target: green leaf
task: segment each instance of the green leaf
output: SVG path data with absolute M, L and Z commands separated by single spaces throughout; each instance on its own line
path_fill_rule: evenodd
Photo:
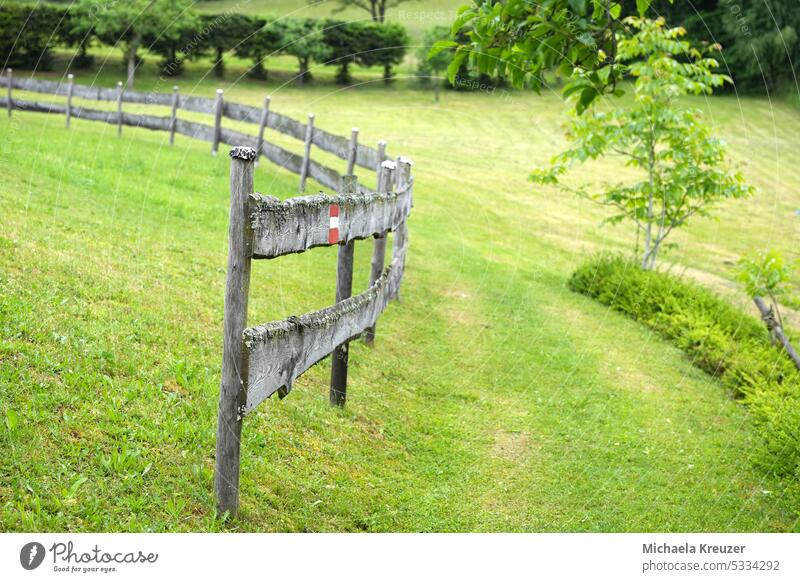
M 71 485 L 68 491 L 67 498 L 74 498 L 80 488 L 84 483 L 88 481 L 88 478 L 84 476 L 81 476 Z
M 453 40 L 444 40 L 440 40 L 433 44 L 427 55 L 429 59 L 433 57 L 441 52 L 446 49 L 456 47 L 460 44 Z
M 651 4 L 651 0 L 636 0 L 637 10 L 640 16 L 644 16 Z
M 586 10 L 586 0 L 569 0 L 569 4 L 573 12 L 580 15 L 584 14 Z
M 465 50 L 459 49 L 453 59 L 448 66 L 447 71 L 447 76 L 450 83 L 454 83 L 457 74 L 461 65 L 469 53 Z
M 8 409 L 6 413 L 6 424 L 10 432 L 14 432 L 19 424 L 19 417 L 17 412 L 12 409 Z
M 576 110 L 579 115 L 585 111 L 598 95 L 597 90 L 593 87 L 589 87 L 584 89 L 576 105 Z

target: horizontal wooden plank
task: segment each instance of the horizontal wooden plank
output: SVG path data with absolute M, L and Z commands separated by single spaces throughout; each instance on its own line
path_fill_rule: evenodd
M 257 107 L 250 106 L 231 102 L 224 102 L 223 113 L 224 116 L 234 120 L 247 122 L 256 124 L 260 123 L 262 109 Z
M 385 160 L 379 158 L 379 152 L 375 149 L 358 143 L 356 161 L 356 165 L 360 166 L 367 169 L 376 171 L 380 163 Z
M 68 89 L 68 81 L 49 81 L 45 80 L 15 77 L 12 81 L 12 87 L 16 89 L 33 92 L 66 96 Z M 123 102 L 135 103 L 151 105 L 171 105 L 171 94 L 152 92 L 139 92 L 126 89 L 123 93 Z M 73 97 L 101 101 L 117 101 L 117 88 L 105 88 L 73 84 Z M 3 76 L 0 79 L 0 86 L 8 86 L 7 77 Z
M 66 113 L 66 105 L 53 104 L 42 102 L 22 100 L 13 97 L 13 106 L 15 110 L 49 113 L 64 114 Z M 0 99 L 0 108 L 7 109 L 8 107 L 8 99 L 4 97 Z
M 309 159 L 308 175 L 322 185 L 335 191 L 339 190 L 341 183 L 341 176 L 338 172 L 311 159 Z
M 335 135 L 315 127 L 312 137 L 313 145 L 346 161 L 349 153 L 349 139 Z M 272 129 L 301 141 L 305 140 L 306 125 L 298 121 L 271 110 L 267 118 L 266 127 Z M 235 103 L 225 102 L 223 112 L 224 116 L 236 120 L 256 124 L 260 123 L 262 108 Z M 356 164 L 371 170 L 377 170 L 378 151 L 360 143 L 357 152 Z
M 128 126 L 139 127 L 154 130 L 168 130 L 170 118 L 149 115 L 133 114 L 123 112 L 122 123 Z M 113 124 L 117 123 L 117 111 L 105 111 L 73 106 L 71 110 L 71 117 L 94 121 L 98 121 Z M 60 104 L 55 104 L 24 100 L 13 99 L 14 109 L 22 111 L 65 114 L 67 106 Z M 190 134 L 188 128 L 184 127 L 182 132 L 181 123 L 185 126 L 202 126 L 185 122 L 179 120 L 177 130 L 183 133 Z M 3 97 L 0 101 L 0 108 L 7 108 L 7 99 Z
M 179 109 L 201 113 L 208 114 L 214 114 L 215 112 L 216 103 L 215 99 L 191 96 L 179 96 Z
M 313 247 L 329 245 L 330 209 L 333 204 L 339 206 L 338 225 L 340 243 L 366 238 L 394 230 L 407 217 L 411 207 L 410 189 L 401 192 L 384 194 L 374 192 L 332 195 L 321 194 L 291 198 L 283 202 L 273 197 L 254 195 L 251 204 L 251 221 L 253 232 L 253 258 L 272 258 L 287 254 L 301 252 Z
M 369 289 L 362 293 L 331 306 L 305 315 L 246 329 L 243 334 L 247 393 L 245 413 L 252 411 L 257 405 L 277 392 L 282 397 L 289 393 L 297 377 L 331 353 L 335 347 L 356 337 L 375 324 L 379 316 L 398 289 L 402 270 L 396 260 Z
M 175 131 L 192 139 L 197 139 L 211 143 L 213 143 L 214 135 L 214 128 L 210 126 L 194 122 L 190 122 L 185 120 L 176 119 Z
M 342 159 L 347 160 L 350 148 L 350 140 L 343 137 L 337 136 L 319 128 L 315 127 L 312 136 L 312 144 L 322 150 L 333 154 Z
M 273 111 L 269 111 L 267 119 L 266 127 L 297 139 L 303 142 L 305 134 L 305 125 L 298 121 Z M 262 108 L 230 102 L 225 102 L 223 110 L 223 115 L 228 118 L 255 124 L 260 124 Z

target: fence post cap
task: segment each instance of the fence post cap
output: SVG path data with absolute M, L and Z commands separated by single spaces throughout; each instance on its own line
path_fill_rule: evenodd
M 246 146 L 235 146 L 231 148 L 229 155 L 234 159 L 239 159 L 247 161 L 252 161 L 256 159 L 257 155 L 256 151 L 254 148 Z
M 74 74 L 70 73 L 67 76 L 68 80 L 73 80 L 74 78 Z
M 269 95 L 268 94 L 265 98 L 265 104 L 266 104 L 270 103 L 271 99 L 271 96 Z
M 173 89 L 173 92 L 177 92 L 179 91 L 179 87 L 176 85 L 174 85 L 172 89 Z
M 359 133 L 359 129 L 357 127 L 353 127 L 351 130 L 351 132 L 355 134 Z
M 223 94 L 223 90 L 221 89 L 217 89 L 216 92 L 217 95 L 220 96 Z
M 315 115 L 314 113 L 308 113 L 308 117 L 310 121 L 311 120 L 314 119 Z
M 407 157 L 403 156 L 398 156 L 397 160 L 398 164 L 406 164 L 410 166 L 414 166 L 414 161 Z
M 396 162 L 391 160 L 385 160 L 381 163 L 381 167 L 384 168 L 391 170 L 395 170 L 397 166 Z
M 120 81 L 118 81 L 117 84 L 118 87 L 120 87 L 124 84 Z

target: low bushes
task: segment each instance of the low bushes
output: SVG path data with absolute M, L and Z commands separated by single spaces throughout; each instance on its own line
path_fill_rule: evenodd
M 336 79 L 342 83 L 350 83 L 350 65 L 382 68 L 385 82 L 390 82 L 394 74 L 393 68 L 404 60 L 410 40 L 406 29 L 398 23 L 387 23 L 306 18 L 281 18 L 269 20 L 231 12 L 198 16 L 195 12 L 169 3 L 181 16 L 169 17 L 166 28 L 160 21 L 137 18 L 137 35 L 141 36 L 141 44 L 132 43 L 134 49 L 144 48 L 163 57 L 162 75 L 179 76 L 185 61 L 205 55 L 213 57 L 215 74 L 221 76 L 224 70 L 223 56 L 230 51 L 253 62 L 249 75 L 255 78 L 266 78 L 265 62 L 268 58 L 277 55 L 290 55 L 298 58 L 298 83 L 310 80 L 310 63 L 338 67 Z M 73 8 L 58 8 L 40 4 L 32 5 L 13 2 L 0 5 L 0 43 L 11 67 L 48 69 L 53 47 L 60 45 L 77 48 L 79 53 L 72 66 L 91 64 L 88 49 L 94 44 L 125 47 L 130 35 L 130 24 L 110 13 L 123 5 L 118 3 L 95 3 L 86 1 Z M 114 25 L 103 33 L 96 23 L 99 9 Z M 164 9 L 154 5 L 146 10 L 155 11 Z
M 675 276 L 653 271 L 645 272 L 621 256 L 607 254 L 596 257 L 576 270 L 569 281 L 569 287 L 639 321 L 675 343 L 689 355 L 697 366 L 721 380 L 724 385 L 748 404 L 763 438 L 763 447 L 758 459 L 767 471 L 781 477 L 800 478 L 800 373 L 781 349 L 771 345 L 766 329 L 758 319 L 743 313 L 710 291 L 697 284 Z
M 0 52 L 5 58 L 7 67 L 36 68 L 43 70 L 50 70 L 52 57 L 53 31 L 57 30 L 65 17 L 64 10 L 46 5 L 32 5 L 11 3 L 0 6 Z

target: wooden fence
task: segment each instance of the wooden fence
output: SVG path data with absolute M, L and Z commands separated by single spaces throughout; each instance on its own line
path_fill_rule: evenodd
M 0 102 L 10 116 L 14 110 L 64 114 L 69 129 L 72 117 L 117 125 L 118 136 L 125 125 L 169 132 L 171 146 L 176 133 L 210 142 L 215 155 L 221 142 L 232 146 L 228 269 L 225 298 L 223 360 L 217 435 L 215 483 L 218 513 L 236 514 L 239 497 L 240 436 L 244 417 L 263 401 L 276 393 L 282 398 L 288 394 L 296 378 L 319 361 L 332 354 L 330 402 L 340 407 L 345 405 L 350 341 L 363 334 L 366 344 L 374 345 L 377 320 L 391 299 L 398 299 L 408 242 L 407 220 L 412 204 L 413 181 L 410 159 L 399 157 L 394 161 L 387 160 L 385 141 L 376 150 L 358 143 L 358 129 L 353 129 L 349 140 L 314 127 L 314 114 L 309 114 L 307 125 L 271 110 L 268 96 L 262 108 L 226 102 L 220 89 L 214 99 L 180 96 L 176 86 L 171 94 L 126 91 L 120 82 L 113 90 L 76 85 L 71 74 L 66 83 L 14 78 L 10 68 L 0 79 L 0 86 L 7 87 L 7 95 Z M 247 310 L 251 261 L 302 252 L 314 247 L 339 245 L 335 304 L 309 314 L 247 328 Z M 300 176 L 299 189 L 304 191 L 308 177 L 337 192 L 334 196 L 320 194 L 281 200 L 254 192 L 255 161 L 261 156 Z M 363 293 L 352 296 L 353 263 L 356 240 L 374 238 L 369 286 Z M 304 142 L 302 157 L 263 139 L 267 127 Z M 311 159 L 312 146 L 333 154 L 347 162 L 344 175 Z M 14 98 L 13 89 L 66 96 L 66 104 L 45 103 Z M 123 112 L 124 103 L 168 106 L 172 113 L 167 117 Z M 223 117 L 259 125 L 256 137 L 221 127 Z M 96 110 L 72 105 L 73 98 L 116 102 L 116 111 Z M 214 115 L 214 126 L 177 119 L 179 109 Z M 377 173 L 376 192 L 358 182 L 354 173 L 357 166 Z M 392 261 L 384 268 L 388 233 L 393 232 Z
M 349 138 L 338 136 L 316 127 L 314 114 L 309 114 L 306 124 L 272 110 L 270 97 L 266 97 L 262 108 L 225 101 L 222 90 L 218 90 L 215 99 L 180 95 L 177 87 L 173 87 L 173 93 L 139 92 L 125 89 L 120 81 L 115 88 L 102 88 L 76 84 L 71 73 L 65 82 L 15 77 L 11 69 L 6 69 L 6 73 L 0 76 L 0 87 L 7 87 L 6 97 L 0 99 L 0 107 L 7 109 L 10 117 L 13 110 L 63 114 L 69 129 L 72 117 L 117 125 L 117 133 L 121 135 L 123 125 L 170 132 L 170 146 L 176 133 L 211 143 L 211 154 L 217 154 L 220 143 L 254 148 L 258 155 L 300 176 L 299 189 L 303 193 L 308 178 L 312 178 L 325 187 L 335 190 L 341 185 L 342 174 L 311 159 L 312 146 L 332 154 L 347 162 L 344 175 L 352 174 L 356 166 L 375 171 L 386 157 L 386 142 L 379 142 L 377 149 L 358 143 L 358 130 L 354 128 Z M 268 128 L 303 142 L 303 154 L 299 155 L 282 148 L 263 138 Z M 123 109 L 124 103 L 129 103 L 169 107 L 172 113 L 168 116 L 126 113 Z M 18 99 L 13 96 L 14 89 L 30 92 L 66 96 L 66 103 L 60 104 Z M 222 127 L 223 118 L 258 125 L 257 135 L 249 135 Z M 181 110 L 213 115 L 215 124 L 209 125 L 179 119 L 177 113 Z M 73 98 L 116 103 L 116 111 L 99 110 L 74 105 Z M 359 183 L 359 192 L 368 194 L 374 191 Z
M 330 389 L 330 402 L 341 407 L 345 405 L 350 341 L 363 333 L 368 343 L 374 342 L 376 321 L 390 300 L 397 297 L 403 275 L 408 241 L 406 219 L 411 209 L 413 181 L 410 160 L 385 161 L 380 164 L 377 192 L 365 194 L 360 190 L 355 175 L 344 175 L 336 196 L 317 195 L 296 197 L 282 202 L 276 198 L 254 193 L 254 162 L 258 153 L 250 147 L 234 147 L 231 151 L 231 203 L 229 233 L 229 252 L 225 301 L 223 362 L 217 438 L 215 486 L 219 513 L 236 514 L 239 495 L 240 438 L 244 416 L 276 392 L 282 398 L 290 391 L 296 378 L 320 360 L 333 353 Z M 247 328 L 247 311 L 251 260 L 272 258 L 291 253 L 303 252 L 313 247 L 339 245 L 335 304 L 309 314 Z M 364 292 L 352 297 L 353 264 L 355 240 L 374 237 L 370 284 Z M 387 233 L 394 232 L 391 264 L 384 269 Z

